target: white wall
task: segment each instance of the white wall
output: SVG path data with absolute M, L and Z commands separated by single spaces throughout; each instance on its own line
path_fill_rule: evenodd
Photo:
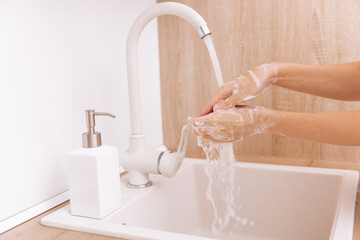
M 154 4 L 156 0 L 31 0 L 0 0 L 0 160 L 0 221 L 9 217 L 67 190 L 66 152 L 81 146 L 81 133 L 85 131 L 84 109 L 93 108 L 99 111 L 107 111 L 117 115 L 116 119 L 98 117 L 97 130 L 102 132 L 104 144 L 115 145 L 123 152 L 128 146 L 128 138 L 130 131 L 125 55 L 125 42 L 130 26 L 140 12 Z M 139 54 L 143 109 L 144 127 L 149 147 L 154 147 L 162 144 L 157 28 L 157 24 L 154 20 L 145 30 L 140 41 Z

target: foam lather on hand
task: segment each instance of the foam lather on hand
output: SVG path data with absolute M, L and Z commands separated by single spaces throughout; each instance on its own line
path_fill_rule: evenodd
M 188 124 L 197 135 L 213 140 L 221 142 L 230 142 L 243 139 L 256 134 L 267 133 L 268 129 L 276 125 L 280 119 L 280 115 L 269 109 L 257 106 L 236 106 L 229 109 L 220 110 L 201 117 L 193 118 L 188 116 Z
M 276 82 L 278 74 L 278 68 L 276 64 L 263 64 L 248 71 L 235 80 L 234 80 L 223 85 L 220 90 L 227 98 L 219 102 L 214 106 L 214 110 L 224 109 L 232 107 L 242 102 L 247 101 L 263 93 L 272 83 Z

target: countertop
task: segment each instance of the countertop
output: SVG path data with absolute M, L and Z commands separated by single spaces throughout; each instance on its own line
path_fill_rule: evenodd
M 98 235 L 55 228 L 44 226 L 40 224 L 40 219 L 46 215 L 70 203 L 68 201 L 32 219 L 0 235 L 0 240 L 72 240 L 115 240 L 119 240 L 119 238 L 107 237 Z M 241 157 L 242 159 L 246 159 L 246 162 L 252 162 L 265 163 L 289 165 L 320 167 L 329 168 L 350 169 L 360 171 L 360 163 L 354 163 L 326 161 L 310 161 L 306 160 L 292 159 L 261 157 Z M 356 209 L 354 232 L 354 240 L 360 240 L 360 209 L 358 206 Z M 187 153 L 188 157 L 203 157 L 195 154 Z M 357 202 L 359 202 L 360 193 L 357 197 Z

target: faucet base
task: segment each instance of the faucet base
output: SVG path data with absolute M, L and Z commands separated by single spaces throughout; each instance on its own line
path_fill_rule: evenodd
M 145 173 L 134 170 L 130 170 L 129 172 L 128 170 L 129 176 L 129 180 L 127 184 L 127 187 L 134 189 L 138 189 L 148 187 L 152 185 L 152 183 L 150 179 L 149 178 L 149 173 Z
M 129 188 L 135 189 L 139 189 L 148 187 L 152 185 L 152 181 L 149 180 L 149 182 L 145 184 L 135 185 L 128 182 L 126 186 Z

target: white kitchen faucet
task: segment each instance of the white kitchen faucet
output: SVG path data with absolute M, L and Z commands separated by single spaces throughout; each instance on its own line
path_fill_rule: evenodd
M 186 152 L 189 129 L 186 125 L 182 128 L 181 138 L 177 152 L 152 150 L 146 150 L 142 125 L 140 102 L 140 93 L 139 89 L 137 53 L 138 43 L 139 38 L 145 26 L 153 19 L 161 15 L 175 15 L 183 18 L 193 25 L 197 31 L 201 39 L 205 36 L 211 33 L 204 19 L 193 9 L 183 4 L 172 2 L 165 2 L 153 6 L 144 11 L 135 21 L 132 26 L 128 35 L 126 48 L 127 70 L 129 93 L 130 112 L 131 124 L 131 134 L 129 140 L 129 148 L 125 153 L 122 162 L 123 168 L 129 172 L 129 178 L 128 187 L 139 188 L 150 186 L 152 183 L 149 178 L 149 173 L 158 174 L 168 177 L 174 176 L 180 167 Z

